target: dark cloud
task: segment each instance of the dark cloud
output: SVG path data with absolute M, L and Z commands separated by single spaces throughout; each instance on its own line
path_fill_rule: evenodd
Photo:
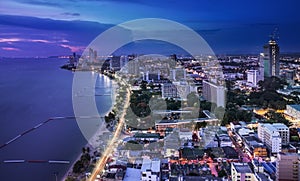
M 76 13 L 64 12 L 66 13 L 62 13 L 62 15 L 73 16 L 80 16 L 80 13 Z
M 0 13 L 0 25 L 4 25 L 21 27 L 28 28 L 44 30 L 48 30 L 69 31 L 75 31 L 73 32 L 81 31 L 85 32 L 85 30 L 93 31 L 91 33 L 95 31 L 100 32 L 98 31 L 103 31 L 114 25 L 107 24 L 103 24 L 95 22 L 85 21 L 76 20 L 72 21 L 59 20 L 55 20 L 47 18 L 40 18 L 24 16 L 2 15 Z
M 45 55 L 46 56 L 61 54 L 67 54 L 67 56 L 70 52 L 72 48 L 73 50 L 88 46 L 98 35 L 114 25 L 108 24 L 103 24 L 95 22 L 83 21 L 71 21 L 57 20 L 41 18 L 21 16 L 4 15 L 0 15 L 0 38 L 9 39 L 21 39 L 27 41 L 13 41 L 9 43 L 6 42 L 0 43 L 0 47 L 9 47 L 14 46 L 21 51 L 7 51 L 1 50 L 0 54 L 4 56 L 11 56 L 13 53 L 16 56 L 27 56 L 35 54 L 39 56 Z M 52 42 L 50 43 L 44 43 L 46 42 Z
M 85 47 L 101 33 L 115 25 L 109 24 L 102 24 L 97 22 L 85 21 L 71 21 L 47 19 L 32 17 L 4 15 L 0 15 L 0 30 L 1 28 L 0 38 L 18 38 L 42 40 L 47 40 L 54 43 L 48 44 L 41 42 L 14 42 L 11 44 L 4 43 L 0 45 L 0 47 L 11 47 L 20 49 L 21 50 L 16 52 L 21 55 L 28 53 L 33 54 L 38 52 L 28 52 L 30 51 L 29 47 L 33 50 L 39 50 L 39 54 L 53 55 L 56 52 L 66 52 L 70 50 L 67 48 L 62 48 L 61 45 L 63 43 L 65 47 Z M 216 53 L 258 53 L 264 50 L 262 46 L 269 41 L 269 35 L 273 32 L 275 25 L 279 27 L 279 32 L 280 36 L 279 43 L 282 52 L 294 52 L 299 51 L 300 43 L 300 37 L 297 32 L 300 32 L 300 24 L 290 23 L 278 24 L 265 22 L 251 23 L 246 22 L 242 23 L 217 24 L 214 21 L 213 28 L 202 28 L 206 24 L 201 23 L 201 24 L 194 23 L 192 28 L 202 36 Z M 169 53 L 171 49 L 176 54 L 176 47 L 172 46 L 162 45 L 156 42 L 143 42 L 143 44 L 139 43 L 134 43 L 125 48 L 118 50 L 122 53 L 138 53 L 143 52 L 160 53 L 164 51 L 163 53 Z M 23 51 L 22 50 L 30 44 L 30 46 Z M 11 55 L 17 51 L 10 51 Z M 45 50 L 40 49 L 41 45 Z M 163 50 L 165 48 L 168 50 Z
M 196 30 L 198 33 L 202 35 L 203 34 L 213 34 L 217 33 L 223 29 L 219 28 L 217 29 L 208 29 Z
M 61 3 L 53 1 L 45 0 L 16 0 L 19 2 L 25 4 L 37 5 L 42 6 L 46 6 L 57 7 L 61 7 L 62 5 Z

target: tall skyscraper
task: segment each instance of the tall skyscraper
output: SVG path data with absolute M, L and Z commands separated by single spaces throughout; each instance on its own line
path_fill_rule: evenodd
M 258 67 L 259 73 L 259 81 L 264 81 L 264 53 L 260 53 L 259 60 L 259 69 Z
M 280 66 L 279 63 L 279 47 L 277 43 L 274 38 L 270 38 L 272 39 L 264 46 L 264 52 L 263 56 L 264 60 L 264 76 L 267 77 L 275 76 L 279 77 Z
M 89 56 L 88 54 L 89 58 L 88 60 L 90 63 L 98 61 L 97 60 L 97 58 L 98 54 L 97 56 L 97 50 L 93 50 L 92 48 L 89 48 Z

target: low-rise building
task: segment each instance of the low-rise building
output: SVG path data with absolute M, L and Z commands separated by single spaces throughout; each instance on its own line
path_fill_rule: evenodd
M 254 136 L 246 136 L 244 137 L 243 138 L 244 144 L 246 149 L 251 153 L 253 157 L 267 157 L 268 155 L 267 147 L 260 141 Z
M 148 158 L 144 158 L 143 161 L 141 169 L 141 180 L 144 181 L 159 181 L 160 179 L 160 160 L 158 159 L 152 159 L 152 160 Z
M 230 125 L 231 131 L 236 132 L 236 130 L 240 129 L 241 128 L 241 124 L 240 123 L 235 121 L 236 122 L 230 122 Z
M 223 135 L 218 135 L 218 139 L 220 147 L 226 147 L 227 146 L 232 147 L 233 144 L 229 136 L 225 134 L 221 134 Z
M 141 171 L 140 169 L 132 168 L 127 168 L 126 171 L 123 181 L 140 181 L 141 179 Z
M 179 131 L 179 136 L 180 140 L 186 140 L 184 141 L 191 140 L 192 140 L 192 135 L 193 133 L 190 129 L 186 128 L 180 128 Z
M 232 180 L 237 181 L 258 181 L 251 169 L 248 163 L 232 163 L 231 168 L 231 174 Z
M 134 136 L 135 140 L 138 141 L 158 141 L 160 137 L 161 136 L 157 133 L 136 133 Z
M 166 136 L 164 140 L 164 157 L 168 158 L 169 157 L 173 156 L 178 157 L 179 155 L 178 148 L 181 146 L 179 136 L 178 131 L 174 131 L 174 132 Z
M 296 104 L 292 105 L 287 105 L 286 107 L 285 114 L 289 116 L 293 119 L 296 120 L 300 120 L 300 106 L 299 104 Z
M 165 136 L 167 132 L 166 131 L 170 128 L 174 129 L 175 128 L 182 128 L 187 127 L 185 126 L 189 124 L 192 122 L 196 123 L 199 122 L 206 122 L 210 124 L 215 125 L 219 124 L 219 120 L 217 118 L 213 117 L 208 117 L 206 118 L 191 119 L 179 120 L 160 120 L 155 122 L 155 128 L 156 132 L 160 134 L 161 136 Z

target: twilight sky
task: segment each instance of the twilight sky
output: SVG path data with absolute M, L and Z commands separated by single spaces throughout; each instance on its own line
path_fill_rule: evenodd
M 12 56 L 16 57 L 31 56 L 68 55 L 73 51 L 81 52 L 97 35 L 116 24 L 139 18 L 163 18 L 179 22 L 191 28 L 199 33 L 209 44 L 216 54 L 245 53 L 258 53 L 262 51 L 262 47 L 268 40 L 275 27 L 279 27 L 279 43 L 281 48 L 281 52 L 300 52 L 300 15 L 298 11 L 300 4 L 299 0 L 290 0 L 286 1 L 280 0 L 251 0 L 246 1 L 236 0 L 196 0 L 192 1 L 166 0 L 64 0 L 0 0 L 0 56 Z M 169 53 L 176 52 L 176 47 L 169 45 L 164 46 L 170 51 L 161 52 L 161 42 L 147 42 L 143 43 L 132 43 L 118 52 L 123 53 L 150 53 Z

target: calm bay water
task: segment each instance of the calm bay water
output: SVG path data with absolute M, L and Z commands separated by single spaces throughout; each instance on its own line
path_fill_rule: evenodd
M 72 105 L 72 87 L 73 73 L 69 71 L 60 69 L 60 65 L 64 64 L 66 60 L 58 59 L 0 59 L 0 145 L 1 145 L 23 132 L 46 120 L 50 117 L 61 116 L 74 116 Z M 80 153 L 82 148 L 87 142 L 82 135 L 78 126 L 76 120 L 53 120 L 13 142 L 0 150 L 0 180 L 9 181 L 25 180 L 28 181 L 48 181 L 56 180 L 55 172 L 58 178 L 60 181 L 71 165 L 67 164 L 31 163 L 3 163 L 4 160 L 14 159 L 31 160 L 68 160 L 72 163 Z M 111 106 L 111 98 L 108 96 L 96 97 L 98 109 L 100 114 L 107 112 Z M 111 82 L 105 77 L 101 75 L 98 84 L 104 87 L 103 92 L 109 92 Z

